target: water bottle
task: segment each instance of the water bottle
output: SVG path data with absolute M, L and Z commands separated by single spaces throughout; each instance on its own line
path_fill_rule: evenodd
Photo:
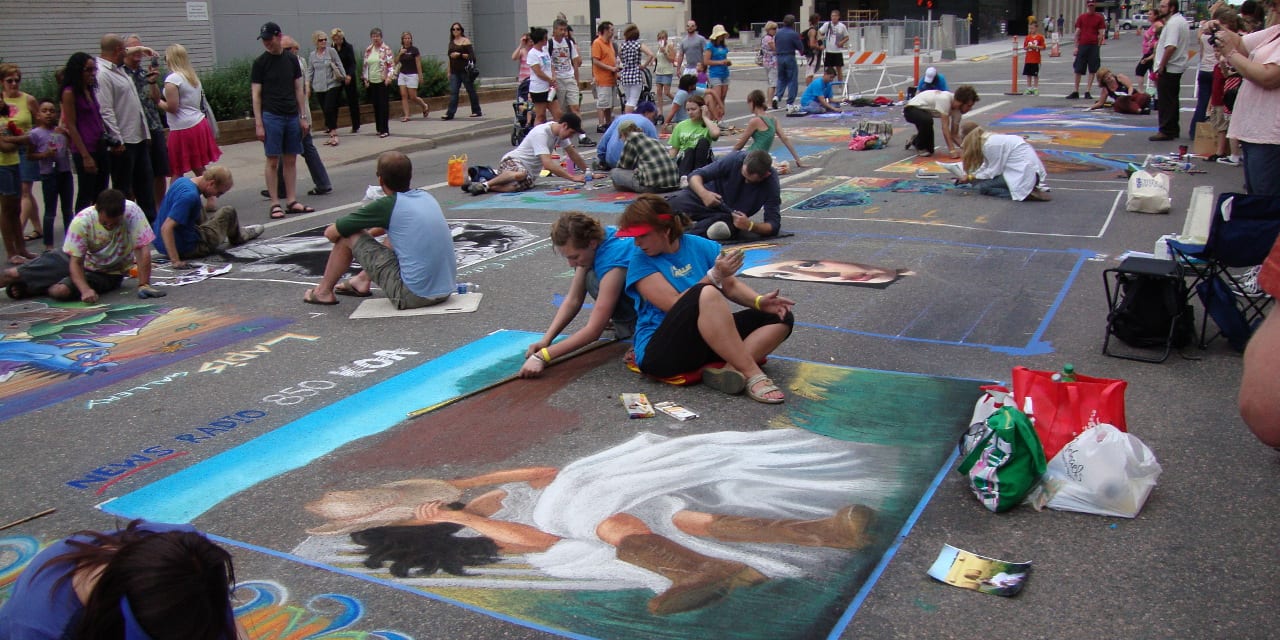
M 1063 364 L 1060 380 L 1063 382 L 1076 382 L 1076 375 L 1074 365 L 1070 363 Z
M 593 173 L 589 168 L 584 175 L 584 183 L 583 190 L 590 190 L 592 187 Z
M 456 290 L 458 294 L 475 293 L 479 291 L 479 286 L 473 283 L 466 282 L 462 283 L 457 283 Z

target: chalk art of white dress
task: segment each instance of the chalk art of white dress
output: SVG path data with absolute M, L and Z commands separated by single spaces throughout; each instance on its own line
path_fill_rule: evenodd
M 508 495 L 494 519 L 523 523 L 563 538 L 544 553 L 525 554 L 529 563 L 552 577 L 575 580 L 599 580 L 613 583 L 612 588 L 647 587 L 659 593 L 671 585 L 665 577 L 617 560 L 615 548 L 596 537 L 596 526 L 614 514 L 625 513 L 639 518 L 654 531 L 700 553 L 745 563 L 774 578 L 820 574 L 849 556 L 849 551 L 774 544 L 727 543 L 683 533 L 672 524 L 671 517 L 680 510 L 768 518 L 822 518 L 849 504 L 864 504 L 877 510 L 885 498 L 899 490 L 897 450 L 891 447 L 841 441 L 794 428 L 749 432 L 720 432 L 672 438 L 644 432 L 624 443 L 572 463 L 561 470 L 553 482 L 540 492 L 524 484 L 505 485 Z

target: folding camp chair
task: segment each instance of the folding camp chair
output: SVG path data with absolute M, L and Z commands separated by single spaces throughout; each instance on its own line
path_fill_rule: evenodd
M 1257 324 L 1263 319 L 1271 297 L 1263 292 L 1251 293 L 1246 290 L 1241 277 L 1229 270 L 1261 265 L 1280 233 L 1280 199 L 1265 196 L 1225 193 L 1217 197 L 1206 244 L 1202 246 L 1185 244 L 1172 240 L 1168 243 L 1178 263 L 1185 269 L 1184 273 L 1194 279 L 1191 287 L 1198 295 L 1205 309 L 1200 332 L 1200 348 L 1206 347 L 1208 342 L 1221 335 L 1238 351 L 1242 351 Z M 1207 338 L 1207 322 L 1211 315 L 1220 330 L 1212 336 Z

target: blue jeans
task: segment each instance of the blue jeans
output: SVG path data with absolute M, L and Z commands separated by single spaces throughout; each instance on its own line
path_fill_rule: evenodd
M 1007 199 L 1011 199 L 1011 193 L 1004 177 L 1001 175 L 990 179 L 975 181 L 972 186 L 979 194 Z
M 73 208 L 74 179 L 71 171 L 55 171 L 48 174 L 41 174 L 40 179 L 44 204 L 43 223 L 42 232 L 44 236 L 46 246 L 56 246 L 54 242 L 54 224 L 59 202 L 61 203 L 63 227 L 64 234 L 76 212 Z
M 446 113 L 446 117 L 453 117 L 457 110 L 461 85 L 465 87 L 469 96 L 472 114 L 479 116 L 482 112 L 481 107 L 473 83 L 468 75 L 465 72 L 460 74 L 456 73 L 451 73 L 449 77 L 450 91 L 451 92 L 450 99 Z
M 1256 195 L 1280 196 L 1280 180 L 1275 179 L 1275 167 L 1280 165 L 1280 145 L 1274 144 L 1263 144 L 1240 141 L 1242 151 L 1246 193 Z
M 783 95 L 787 95 L 786 102 L 789 105 L 793 104 L 798 92 L 798 65 L 794 55 L 785 56 L 780 54 L 777 58 L 777 97 L 781 99 Z
M 1207 108 L 1212 88 L 1213 72 L 1198 71 L 1197 76 L 1197 101 L 1195 110 L 1189 128 L 1188 137 L 1195 139 L 1196 123 L 1207 121 Z

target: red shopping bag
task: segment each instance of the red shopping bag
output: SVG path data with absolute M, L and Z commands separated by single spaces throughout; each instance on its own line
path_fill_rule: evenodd
M 1062 382 L 1051 379 L 1055 372 L 1033 370 L 1023 367 L 1015 367 L 1012 372 L 1012 385 L 1017 407 L 1027 410 L 1027 398 L 1032 401 L 1028 412 L 1034 419 L 1035 429 L 1041 440 L 1046 458 L 1051 460 L 1064 447 L 1083 431 L 1102 423 L 1110 424 L 1122 431 L 1127 431 L 1125 416 L 1124 396 L 1127 381 L 1078 375 L 1075 382 Z

